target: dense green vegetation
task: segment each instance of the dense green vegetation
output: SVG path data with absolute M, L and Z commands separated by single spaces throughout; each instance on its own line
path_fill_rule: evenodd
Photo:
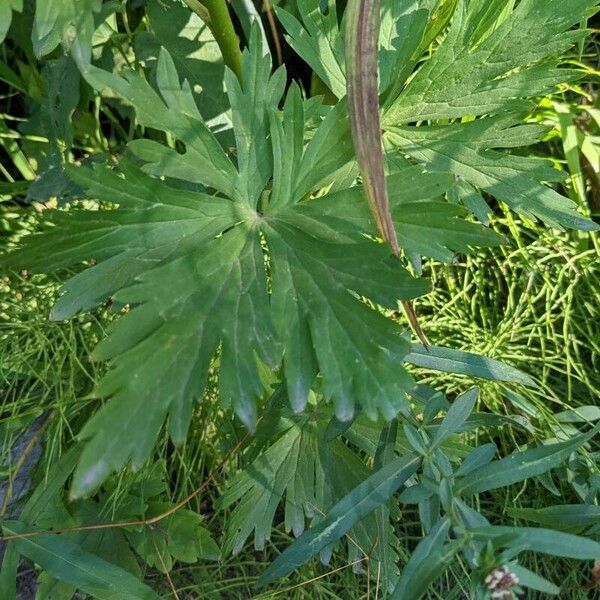
M 594 560 L 600 560 L 598 439 L 600 383 L 600 118 L 595 0 L 390 0 L 378 2 L 207 0 L 0 0 L 0 399 L 2 563 L 1 599 L 142 598 L 419 598 L 586 598 L 595 592 Z M 413 323 L 410 300 L 430 348 Z M 368 100 L 379 87 L 381 112 Z

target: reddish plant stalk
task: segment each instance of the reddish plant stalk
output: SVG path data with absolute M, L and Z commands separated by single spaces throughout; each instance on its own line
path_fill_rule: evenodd
M 379 103 L 378 64 L 378 48 L 380 24 L 380 0 L 349 0 L 346 11 L 346 47 L 347 95 L 351 129 L 358 164 L 361 172 L 366 197 L 379 233 L 390 245 L 395 255 L 399 257 L 400 249 L 389 205 L 389 200 L 385 172 L 385 165 L 381 135 L 381 121 Z M 401 302 L 411 326 L 423 344 L 427 347 L 428 343 L 419 323 L 411 302 Z

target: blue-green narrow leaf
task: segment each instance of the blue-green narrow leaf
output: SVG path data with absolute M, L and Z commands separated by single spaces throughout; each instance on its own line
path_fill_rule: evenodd
M 432 445 L 435 447 L 441 443 L 452 434 L 457 432 L 466 421 L 474 409 L 478 396 L 478 388 L 472 388 L 454 401 L 438 429 L 433 439 Z
M 570 504 L 564 505 L 551 506 L 539 509 L 523 508 L 509 508 L 508 512 L 511 516 L 543 525 L 564 529 L 581 528 L 593 525 L 600 523 L 600 506 L 584 504 Z
M 430 346 L 426 348 L 420 344 L 414 344 L 411 353 L 406 356 L 406 362 L 422 368 L 482 378 L 488 380 L 522 384 L 531 387 L 537 386 L 529 376 L 517 369 L 502 362 L 469 352 L 436 346 Z
M 440 576 L 449 565 L 451 559 L 457 549 L 456 545 L 446 543 L 450 526 L 450 522 L 446 519 L 442 519 L 433 527 L 427 536 L 420 541 L 405 567 L 398 583 L 392 595 L 392 600 L 418 600 L 436 578 Z
M 560 594 L 560 588 L 555 585 L 551 582 L 535 573 L 516 563 L 511 563 L 509 567 L 510 571 L 518 577 L 520 585 L 551 595 L 556 595 Z
M 476 540 L 494 540 L 501 545 L 526 551 L 531 551 L 559 557 L 570 558 L 582 560 L 594 560 L 600 557 L 600 543 L 590 539 L 561 532 L 552 529 L 521 527 L 493 526 L 471 529 L 470 532 Z

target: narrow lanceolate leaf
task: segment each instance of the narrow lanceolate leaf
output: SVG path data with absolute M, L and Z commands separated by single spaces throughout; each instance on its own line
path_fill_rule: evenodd
M 455 472 L 455 476 L 462 476 L 467 474 L 474 470 L 490 463 L 493 459 L 497 450 L 495 443 L 488 443 L 476 448 L 468 455 L 460 466 Z
M 493 526 L 470 529 L 470 534 L 477 540 L 490 540 L 495 541 L 497 545 L 520 549 L 524 551 L 531 551 L 561 557 L 583 560 L 594 560 L 600 556 L 600 543 L 587 538 L 561 532 L 551 529 L 524 527 Z
M 510 563 L 509 568 L 511 572 L 519 578 L 520 585 L 551 595 L 556 595 L 560 594 L 561 589 L 551 582 L 535 573 L 516 563 Z
M 422 368 L 477 377 L 493 381 L 499 381 L 511 383 L 517 383 L 531 387 L 536 387 L 535 383 L 529 376 L 517 369 L 502 362 L 469 352 L 436 346 L 430 346 L 426 349 L 421 345 L 415 343 L 410 354 L 405 357 L 406 362 Z
M 384 503 L 375 510 L 374 514 L 377 525 L 377 540 L 383 540 L 383 544 L 378 544 L 377 548 L 381 557 L 380 566 L 378 565 L 378 577 L 383 591 L 392 591 L 398 579 L 398 559 L 397 552 L 398 548 L 385 543 L 386 537 L 386 532 L 389 528 L 390 518 L 390 503 Z M 374 460 L 374 469 L 378 470 L 395 459 L 395 452 L 398 430 L 398 419 L 395 418 L 385 424 L 381 432 Z
M 378 470 L 393 459 L 395 450 L 398 431 L 398 419 L 392 419 L 391 421 L 385 424 L 381 432 L 374 459 L 374 468 Z
M 323 520 L 303 534 L 272 563 L 258 581 L 258 585 L 261 587 L 289 574 L 298 568 L 330 544 L 336 541 L 346 534 L 357 521 L 370 513 L 379 506 L 388 501 L 401 485 L 416 472 L 420 459 L 415 456 L 407 456 L 395 460 L 374 473 L 333 507 Z
M 119 567 L 85 551 L 79 546 L 65 537 L 52 534 L 45 534 L 34 537 L 16 539 L 14 545 L 19 553 L 35 563 L 54 578 L 72 585 L 81 591 L 99 600 L 159 600 L 159 596 L 133 575 Z M 17 521 L 3 523 L 2 528 L 5 535 L 14 535 L 30 531 L 29 526 Z
M 64 487 L 66 481 L 74 469 L 81 449 L 76 445 L 62 455 L 58 462 L 54 465 L 43 483 L 37 486 L 25 504 L 20 516 L 21 522 L 26 523 L 28 530 L 33 530 L 48 513 L 48 508 L 55 505 L 58 494 Z M 14 542 L 9 542 L 5 550 L 0 571 L 0 597 L 4 600 L 16 600 L 16 587 L 17 573 L 20 560 L 19 553 Z
M 0 3 L 0 42 L 3 42 L 10 27 L 11 22 L 12 18 L 12 9 L 10 1 L 4 1 Z
M 434 580 L 441 576 L 450 565 L 452 558 L 458 549 L 455 545 L 447 544 L 448 534 L 450 527 L 450 521 L 445 517 L 433 527 L 427 536 L 420 541 L 403 570 L 399 581 L 392 594 L 392 600 L 418 600 Z
M 434 447 L 438 445 L 451 435 L 459 430 L 471 414 L 475 406 L 478 396 L 478 392 L 477 388 L 473 388 L 460 396 L 451 406 L 436 433 L 433 439 L 432 444 Z
M 571 505 L 563 505 L 551 506 L 539 509 L 523 508 L 508 508 L 508 512 L 511 516 L 543 525 L 557 528 L 565 530 L 572 529 L 582 529 L 600 522 L 600 506 L 584 504 L 575 504 Z
M 378 46 L 380 19 L 380 0 L 350 0 L 347 7 L 346 18 L 346 53 L 348 109 L 355 149 L 364 184 L 364 190 L 378 229 L 382 237 L 389 242 L 395 253 L 399 253 L 398 241 L 390 212 L 381 137 L 381 123 L 379 111 L 378 66 Z
M 493 489 L 507 486 L 544 473 L 558 465 L 574 451 L 598 433 L 600 426 L 597 426 L 588 433 L 577 436 L 570 441 L 538 447 L 515 453 L 507 457 L 493 462 L 474 470 L 461 479 L 456 485 L 456 493 L 463 495 L 476 494 Z

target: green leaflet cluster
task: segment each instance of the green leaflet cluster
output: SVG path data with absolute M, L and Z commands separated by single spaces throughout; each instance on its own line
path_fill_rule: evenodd
M 545 132 L 537 125 L 518 125 L 533 105 L 531 100 L 578 76 L 574 70 L 556 67 L 558 56 L 587 34 L 576 28 L 583 16 L 597 7 L 597 0 L 526 0 L 515 6 L 506 0 L 442 2 L 432 0 L 427 2 L 383 0 L 380 36 L 380 89 L 383 100 L 384 139 L 390 160 L 408 157 L 429 171 L 450 174 L 456 182 L 451 196 L 485 223 L 489 210 L 480 192 L 489 194 L 528 218 L 537 218 L 550 225 L 585 230 L 597 229 L 596 225 L 578 214 L 576 204 L 540 182 L 557 182 L 563 179 L 562 174 L 532 157 L 515 156 L 499 151 L 531 145 Z M 304 26 L 287 14 L 281 16 L 292 46 L 341 99 L 345 92 L 345 75 L 341 81 L 338 66 L 343 57 L 339 49 L 344 28 L 327 20 L 327 36 L 318 28 L 319 1 L 303 0 Z M 413 71 L 428 46 L 449 22 L 449 29 L 442 42 L 413 75 Z M 317 57 L 323 54 L 322 46 L 326 46 L 325 56 L 337 57 L 325 60 L 317 67 Z
M 286 531 L 292 531 L 297 538 L 304 532 L 306 519 L 317 524 L 332 506 L 368 477 L 369 470 L 356 452 L 331 434 L 331 412 L 314 398 L 303 415 L 294 415 L 287 404 L 285 395 L 278 390 L 268 404 L 269 416 L 259 426 L 256 446 L 263 451 L 255 457 L 251 453 L 249 465 L 234 478 L 219 501 L 219 508 L 235 507 L 228 520 L 223 551 L 237 553 L 242 549 L 247 537 L 254 531 L 254 547 L 263 551 L 266 540 L 270 539 L 276 511 L 282 501 L 285 508 L 284 522 Z M 382 509 L 355 523 L 350 534 L 352 541 L 347 544 L 349 563 L 358 562 L 373 545 L 373 532 L 377 532 L 381 541 L 373 549 L 372 559 L 382 564 L 382 581 L 389 583 L 398 577 L 398 541 L 389 517 L 389 509 Z M 328 564 L 336 543 L 320 549 L 321 560 Z M 263 448 L 260 441 L 264 439 L 270 441 Z

